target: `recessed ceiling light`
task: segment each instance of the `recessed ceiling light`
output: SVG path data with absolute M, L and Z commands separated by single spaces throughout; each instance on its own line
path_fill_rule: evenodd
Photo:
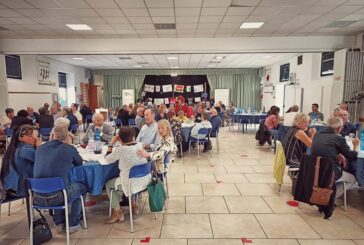
M 256 29 L 261 27 L 264 23 L 265 22 L 244 22 L 240 27 L 240 29 Z
M 76 60 L 84 60 L 86 58 L 78 57 L 74 57 L 71 59 Z
M 142 68 L 142 66 L 140 65 L 135 65 L 132 67 L 137 68 Z
M 264 59 L 268 59 L 273 57 L 269 55 L 261 57 Z
M 93 29 L 89 26 L 85 24 L 66 24 L 66 26 L 73 30 L 80 31 L 87 30 L 91 30 Z
M 170 60 L 178 60 L 178 56 L 168 56 L 167 59 Z

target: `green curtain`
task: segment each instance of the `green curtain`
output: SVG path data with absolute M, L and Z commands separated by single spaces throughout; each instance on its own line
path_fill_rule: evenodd
M 103 88 L 103 95 L 104 105 L 108 108 L 114 108 L 117 106 L 121 106 L 122 101 L 121 97 L 122 89 L 134 89 L 135 93 L 135 98 L 138 98 L 138 93 L 141 88 L 144 81 L 145 75 L 104 75 Z
M 175 73 L 178 75 L 207 75 L 210 86 L 210 94 L 214 96 L 214 89 L 230 89 L 230 99 L 236 106 L 246 108 L 251 107 L 257 109 L 259 109 L 261 105 L 261 101 L 259 97 L 260 91 L 260 80 L 261 72 L 257 69 L 185 69 L 172 70 L 165 69 L 161 70 L 93 70 L 92 74 L 104 75 L 104 104 L 108 107 L 121 106 L 121 89 L 134 89 L 136 94 L 136 98 L 138 98 L 138 93 L 141 88 L 144 81 L 145 75 L 171 75 L 171 73 Z

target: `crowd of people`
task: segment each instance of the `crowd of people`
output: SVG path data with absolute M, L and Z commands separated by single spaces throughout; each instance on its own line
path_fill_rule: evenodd
M 145 162 L 153 161 L 155 172 L 162 172 L 167 171 L 169 164 L 173 162 L 177 151 L 177 146 L 182 147 L 182 136 L 180 130 L 183 123 L 190 122 L 194 123 L 191 133 L 191 137 L 201 137 L 197 131 L 202 128 L 215 129 L 215 133 L 220 126 L 222 120 L 217 112 L 222 110 L 219 102 L 215 107 L 207 103 L 195 105 L 195 110 L 186 104 L 183 97 L 177 97 L 177 105 L 170 105 L 168 110 L 165 104 L 159 105 L 139 103 L 135 105 L 123 106 L 112 114 L 123 123 L 117 133 L 110 122 L 106 122 L 103 114 L 91 112 L 90 108 L 83 104 L 79 110 L 77 103 L 68 108 L 63 108 L 56 102 L 50 109 L 47 103 L 36 113 L 30 105 L 26 110 L 20 110 L 15 117 L 13 109 L 9 108 L 5 110 L 6 115 L 1 122 L 1 135 L 8 128 L 12 129 L 12 136 L 2 161 L 0 177 L 4 188 L 10 196 L 24 197 L 27 192 L 25 184 L 28 178 L 38 178 L 61 177 L 64 181 L 68 198 L 72 198 L 80 194 L 84 195 L 87 191 L 85 184 L 70 181 L 69 175 L 72 168 L 82 165 L 83 160 L 75 146 L 75 136 L 71 125 L 83 125 L 85 132 L 80 143 L 87 144 L 98 128 L 100 133 L 100 140 L 108 145 L 106 161 L 110 163 L 118 161 L 121 176 L 108 180 L 105 185 L 112 207 L 112 215 L 104 221 L 108 225 L 125 219 L 119 203 L 121 197 L 129 197 L 128 188 L 128 174 L 131 167 Z M 70 224 L 70 233 L 82 229 L 80 224 L 81 214 L 81 204 L 79 199 L 72 203 L 69 216 Z M 35 203 L 42 205 L 58 205 L 63 203 L 62 193 L 52 193 L 48 195 L 33 193 Z M 65 230 L 64 210 L 54 211 L 53 222 L 58 231 Z M 150 181 L 151 176 L 147 176 L 133 183 L 134 191 L 144 190 Z M 53 128 L 48 140 L 44 141 L 39 135 L 39 128 Z M 92 123 L 87 128 L 85 124 L 87 115 L 92 115 Z M 138 213 L 137 201 L 132 200 L 133 212 Z M 136 126 L 129 126 L 128 119 L 135 119 Z M 111 199 L 111 189 L 117 190 Z M 205 144 L 204 151 L 211 149 Z M 168 154 L 168 162 L 163 160 Z
M 324 116 L 319 110 L 318 104 L 314 103 L 312 106 L 312 112 L 307 114 L 299 112 L 299 107 L 296 105 L 292 106 L 285 114 L 282 122 L 280 115 L 280 109 L 276 106 L 272 106 L 269 111 L 265 120 L 261 124 L 256 137 L 259 141 L 258 145 L 261 146 L 268 141 L 268 147 L 274 147 L 274 141 L 280 139 L 282 144 L 287 165 L 291 168 L 299 168 L 304 154 L 311 154 L 314 156 L 319 156 L 331 160 L 335 167 L 335 180 L 339 179 L 342 175 L 343 170 L 355 176 L 359 186 L 364 186 L 364 172 L 360 170 L 363 169 L 357 160 L 359 140 L 357 132 L 358 130 L 349 120 L 349 114 L 347 104 L 342 104 L 334 110 L 331 117 L 324 124 Z M 330 219 L 332 215 L 334 206 L 333 204 L 326 208 L 320 208 L 320 212 L 325 214 L 325 219 Z M 288 131 L 282 130 L 285 134 L 284 138 L 279 138 L 279 128 L 289 126 Z M 321 127 L 319 131 L 314 128 L 318 125 Z M 347 140 L 351 141 L 352 149 L 349 144 Z M 263 137 L 262 141 L 259 137 Z

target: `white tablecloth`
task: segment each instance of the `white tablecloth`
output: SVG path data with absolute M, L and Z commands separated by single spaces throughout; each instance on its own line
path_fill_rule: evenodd
M 100 154 L 95 154 L 93 149 L 85 148 L 85 149 L 79 146 L 77 146 L 77 149 L 83 160 L 88 161 L 97 161 L 101 164 L 104 165 L 108 164 L 105 159 L 106 154 L 107 150 L 107 146 L 103 144 L 102 149 L 102 153 Z

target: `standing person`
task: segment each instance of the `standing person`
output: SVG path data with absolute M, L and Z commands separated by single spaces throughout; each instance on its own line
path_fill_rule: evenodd
M 157 114 L 155 119 L 156 119 L 157 122 L 163 119 L 168 119 L 168 116 L 166 112 L 166 106 L 163 104 L 161 104 L 158 109 L 158 114 Z
M 82 115 L 78 110 L 78 104 L 74 103 L 72 103 L 71 108 L 73 115 L 77 118 L 78 122 L 78 125 L 80 125 L 83 123 L 82 118 L 83 120 Z
M 141 129 L 136 140 L 137 142 L 141 142 L 142 143 L 144 148 L 147 149 L 151 149 L 151 150 L 155 149 L 156 144 L 158 144 L 160 140 L 158 135 L 157 134 L 157 124 L 155 120 L 155 116 L 152 110 L 147 108 L 144 112 L 145 122 L 146 123 Z
M 169 166 L 174 160 L 177 147 L 174 141 L 171 127 L 169 123 L 166 119 L 161 119 L 163 120 L 158 121 L 158 133 L 161 140 L 158 144 L 153 152 L 146 152 L 144 149 L 138 150 L 138 156 L 145 158 L 149 161 L 153 161 L 155 166 L 155 170 L 158 172 L 166 172 Z M 166 163 L 162 160 L 170 153 L 169 159 L 167 159 L 169 163 Z
M 0 177 L 4 185 L 4 189 L 16 196 L 21 197 L 25 196 L 26 189 L 24 184 L 28 178 L 33 178 L 33 173 L 35 158 L 35 152 L 37 147 L 42 143 L 38 137 L 38 132 L 30 125 L 24 125 L 14 129 L 13 137 L 12 137 L 9 145 L 5 153 L 2 161 Z
M 124 126 L 119 129 L 119 134 L 112 139 L 108 150 L 110 154 L 106 156 L 106 161 L 110 163 L 117 161 L 119 162 L 120 176 L 109 180 L 105 186 L 111 203 L 112 213 L 110 217 L 105 220 L 105 224 L 111 224 L 124 221 L 124 213 L 120 206 L 119 201 L 123 194 L 130 198 L 129 187 L 129 177 L 130 169 L 134 166 L 147 163 L 146 159 L 138 156 L 137 152 L 143 149 L 143 143 L 135 141 L 135 132 L 133 128 Z M 131 188 L 135 193 L 146 189 L 151 179 L 151 174 L 140 178 L 133 179 L 133 188 Z M 133 213 L 138 214 L 139 210 L 135 199 L 132 199 L 132 207 Z M 122 146 L 114 147 L 113 146 L 116 142 L 120 142 Z M 111 200 L 111 189 L 115 190 Z
M 14 117 L 15 116 L 14 111 L 12 108 L 6 108 L 5 111 L 5 116 L 3 116 L 1 122 L 1 126 L 5 128 L 9 128 L 11 124 L 12 120 Z
M 275 140 L 276 139 L 278 135 L 278 131 L 276 128 L 278 127 L 279 123 L 279 116 L 280 108 L 276 106 L 272 106 L 269 111 L 265 120 L 265 125 L 269 131 L 271 138 L 271 139 Z
M 308 115 L 310 116 L 312 122 L 317 121 L 324 121 L 324 117 L 322 113 L 318 111 L 319 107 L 320 106 L 316 103 L 313 103 L 312 106 L 312 113 L 311 111 Z
M 110 124 L 104 123 L 104 116 L 100 113 L 95 113 L 92 118 L 93 124 L 88 128 L 84 137 L 82 140 L 84 144 L 87 144 L 89 140 L 90 135 L 94 135 L 95 131 L 96 128 L 100 128 L 100 138 L 102 142 L 105 142 L 110 143 L 111 140 L 113 136 L 114 130 Z
M 74 166 L 81 166 L 83 161 L 76 148 L 68 143 L 68 129 L 62 126 L 57 126 L 53 128 L 50 141 L 40 146 L 35 153 L 34 178 L 44 178 L 59 177 L 63 178 L 65 184 L 68 200 L 72 200 L 73 199 L 81 194 L 86 194 L 87 189 L 84 184 L 71 182 L 69 176 L 70 172 Z M 72 202 L 69 214 L 69 229 L 70 233 L 83 229 L 80 224 L 82 206 L 81 208 L 81 199 L 76 199 L 76 200 Z M 54 206 L 64 204 L 63 192 L 57 192 L 50 195 L 38 194 L 34 197 L 34 202 L 40 205 Z M 65 229 L 65 217 L 64 210 L 55 210 L 54 213 L 53 220 L 57 231 L 61 231 Z

